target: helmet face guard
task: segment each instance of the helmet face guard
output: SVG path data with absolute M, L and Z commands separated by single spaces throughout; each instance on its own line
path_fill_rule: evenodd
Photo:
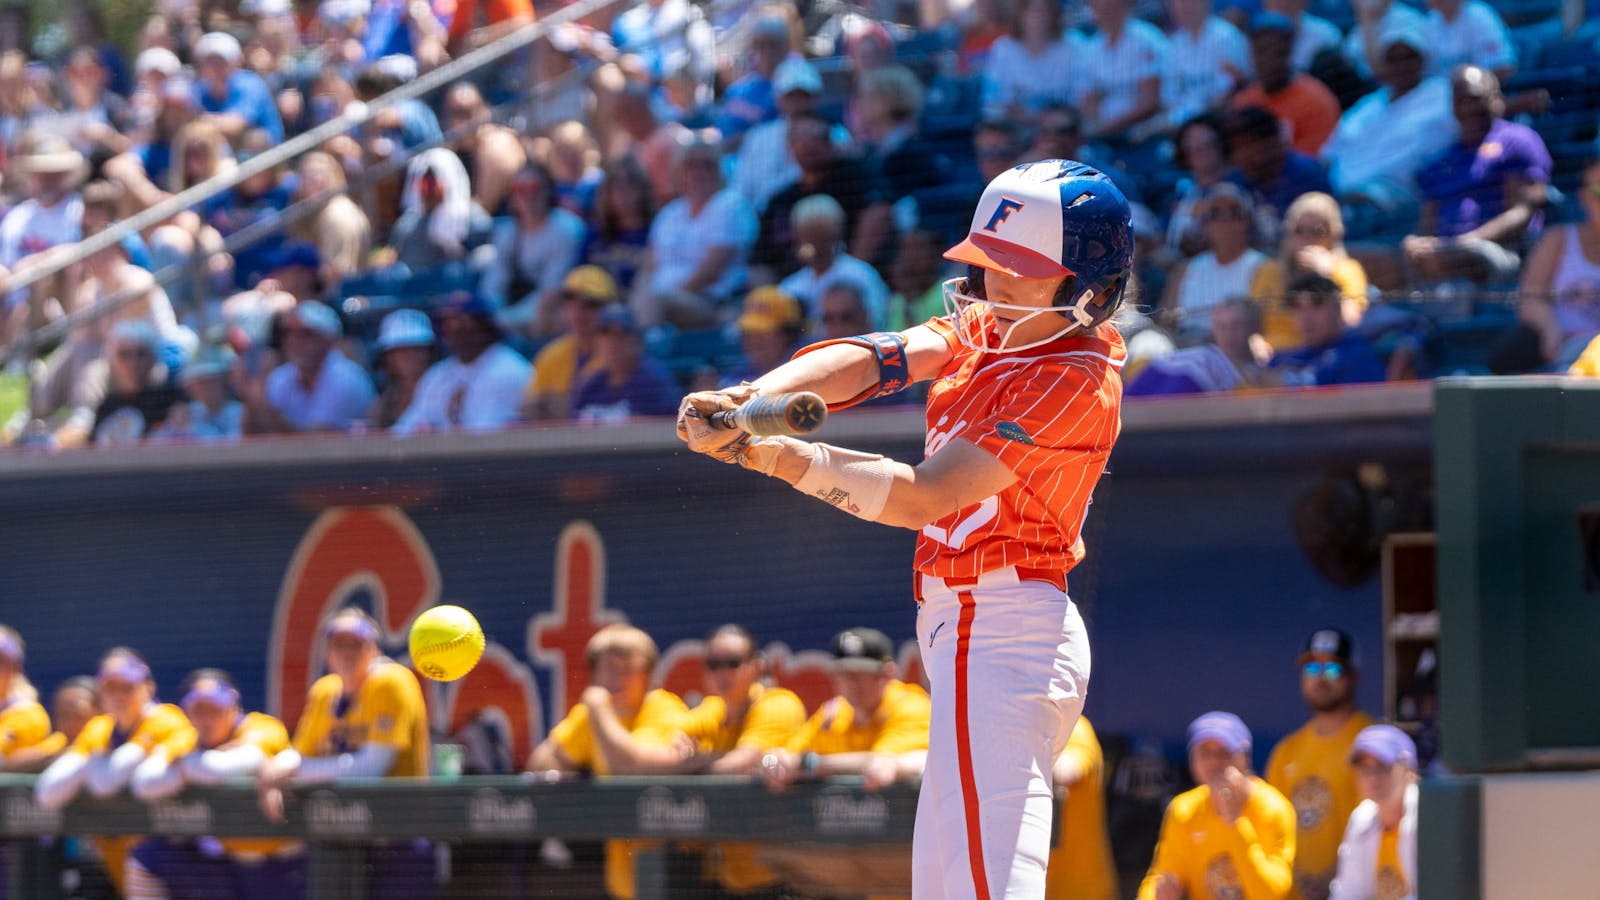
M 1110 284 L 1086 286 L 1076 275 L 1068 275 L 1058 288 L 1051 305 L 1043 307 L 1005 303 L 988 299 L 984 284 L 984 269 L 974 266 L 968 276 L 949 279 L 942 284 L 945 311 L 955 327 L 956 338 L 967 348 L 983 352 L 1003 353 L 1032 349 L 1062 338 L 1091 331 L 1110 316 L 1120 304 L 1126 281 L 1125 276 L 1114 278 Z M 1024 343 L 1011 343 L 1018 327 L 1039 317 L 1055 314 L 1065 320 L 1058 331 L 1045 337 Z M 1011 323 L 1002 330 L 995 309 L 1018 315 L 1004 317 Z

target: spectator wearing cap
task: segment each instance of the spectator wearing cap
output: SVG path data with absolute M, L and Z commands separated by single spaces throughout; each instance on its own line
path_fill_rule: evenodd
M 8 626 L 0 624 L 0 769 L 5 768 L 8 761 L 14 754 L 45 741 L 51 732 L 49 715 L 39 701 L 38 693 L 24 672 L 25 645 L 19 632 Z
M 1296 845 L 1294 808 L 1278 790 L 1251 773 L 1251 732 L 1233 713 L 1214 711 L 1199 716 L 1188 726 L 1187 741 L 1190 773 L 1198 786 L 1175 797 L 1167 807 L 1153 861 L 1139 889 L 1138 900 L 1282 900 L 1291 896 Z
M 1425 60 L 1430 51 L 1420 29 L 1400 26 L 1379 38 L 1384 63 L 1379 73 L 1380 89 L 1366 96 L 1345 112 L 1321 153 L 1337 195 L 1346 206 L 1355 204 L 1348 227 L 1356 237 L 1390 233 L 1414 223 L 1418 208 L 1416 174 L 1424 162 L 1457 141 L 1458 125 L 1452 111 L 1451 87 L 1447 78 L 1425 75 Z
M 402 212 L 390 233 L 390 247 L 381 260 L 408 273 L 423 273 L 456 261 L 478 267 L 493 257 L 492 240 L 493 219 L 473 198 L 466 168 L 454 153 L 444 148 L 432 148 L 413 157 L 408 166 L 402 201 Z M 479 248 L 492 248 L 479 254 Z
M 929 697 L 921 687 L 898 679 L 892 641 L 882 632 L 872 628 L 851 628 L 837 634 L 832 641 L 832 679 L 837 695 L 825 702 L 783 746 L 770 748 L 761 758 L 757 775 L 770 789 L 782 790 L 799 779 L 858 774 L 869 791 L 921 775 L 927 752 L 931 710 Z M 896 881 L 910 878 L 909 850 L 877 851 L 863 848 L 820 857 L 809 849 L 767 846 L 758 855 L 791 886 L 807 894 L 842 895 L 862 893 L 878 887 L 873 893 L 910 893 Z
M 1292 23 L 1294 38 L 1291 54 L 1291 64 L 1295 71 L 1302 72 L 1310 70 L 1317 55 L 1324 50 L 1338 50 L 1343 36 L 1341 29 L 1327 20 L 1308 12 L 1309 0 L 1264 0 L 1263 6 L 1267 11 L 1287 16 Z
M 721 388 L 752 381 L 789 359 L 807 328 L 806 318 L 800 302 L 777 287 L 763 286 L 753 290 L 745 298 L 741 315 L 736 322 L 743 354 L 739 362 L 732 368 L 722 373 L 715 386 Z
M 228 396 L 226 381 L 236 361 L 236 354 L 225 344 L 203 346 L 180 370 L 179 379 L 188 401 L 176 404 L 155 434 L 163 438 L 182 438 L 210 441 L 237 439 L 243 435 L 244 409 L 242 403 Z
M 1080 715 L 1065 746 L 1056 758 L 1052 770 L 1052 780 L 1055 788 L 1066 792 L 1054 813 L 1059 824 L 1055 845 L 1049 851 L 1045 900 L 1115 900 L 1118 896 L 1118 878 L 1108 835 L 1105 805 L 1106 775 L 1104 754 L 1095 732 L 1087 717 Z
M 319 261 L 318 274 L 324 285 L 336 286 L 343 278 L 364 270 L 372 244 L 372 228 L 367 214 L 347 193 L 348 186 L 343 166 L 331 155 L 322 151 L 313 151 L 300 158 L 292 203 L 315 202 L 315 210 L 290 225 L 288 231 L 294 237 L 315 247 Z
M 1251 284 L 1261 266 L 1268 261 L 1266 255 L 1251 246 L 1254 212 L 1253 202 L 1238 186 L 1224 181 L 1208 191 L 1201 210 L 1206 249 L 1192 258 L 1178 264 L 1169 280 L 1160 307 L 1160 319 L 1170 323 L 1181 343 L 1194 344 L 1203 341 L 1209 333 L 1212 310 L 1229 298 L 1249 296 Z
M 1169 55 L 1162 79 L 1161 96 L 1165 125 L 1174 130 L 1195 117 L 1220 107 L 1234 91 L 1249 81 L 1251 70 L 1248 41 L 1238 28 L 1214 13 L 1213 0 L 1173 0 L 1169 7 L 1174 29 L 1168 34 Z
M 247 380 L 240 392 L 246 410 L 245 431 L 250 434 L 317 431 L 346 431 L 365 418 L 376 396 L 371 380 L 363 368 L 335 349 L 344 332 L 337 312 L 318 301 L 303 301 L 282 317 L 282 352 L 286 361 L 259 380 Z
M 520 401 L 533 371 L 525 357 L 501 341 L 502 334 L 491 305 L 481 298 L 464 292 L 453 296 L 438 312 L 439 331 L 449 355 L 429 368 L 416 387 L 414 400 L 391 429 L 397 434 L 450 431 L 490 432 L 502 429 L 515 422 Z
M 384 656 L 378 644 L 382 631 L 376 620 L 358 607 L 344 607 L 327 620 L 322 629 L 327 673 L 312 683 L 290 747 L 268 758 L 256 771 L 258 798 L 264 814 L 275 823 L 284 821 L 284 789 L 290 782 L 315 785 L 346 778 L 425 778 L 429 773 L 431 748 L 428 718 L 420 683 L 408 667 Z M 433 887 L 433 853 L 427 841 L 396 842 L 367 849 L 366 884 L 372 895 L 401 900 L 430 897 Z
M 225 32 L 209 32 L 196 41 L 193 49 L 199 80 L 195 87 L 195 96 L 200 109 L 231 139 L 237 139 L 249 130 L 260 129 L 268 133 L 272 146 L 283 142 L 285 134 L 282 121 L 270 88 L 259 74 L 241 68 L 242 50 L 239 40 Z
M 1355 738 L 1348 756 L 1363 800 L 1350 815 L 1338 852 L 1337 872 L 1328 895 L 1331 900 L 1365 900 L 1390 897 L 1412 900 L 1417 896 L 1416 832 L 1418 817 L 1418 758 L 1414 742 L 1404 731 L 1392 725 L 1376 724 L 1363 729 Z
M 996 39 L 990 46 L 981 77 L 981 112 L 985 119 L 1025 120 L 1049 103 L 1074 103 L 1079 99 L 1077 85 L 1082 67 L 1076 39 L 1065 34 L 1062 4 L 1053 0 L 1024 0 L 1013 7 L 1009 33 Z M 1040 78 L 1042 72 L 1053 73 L 1047 78 Z
M 1345 324 L 1342 308 L 1343 292 L 1337 283 L 1322 275 L 1306 274 L 1296 278 L 1288 284 L 1286 300 L 1304 342 L 1301 346 L 1279 351 L 1273 355 L 1261 377 L 1264 386 L 1320 386 L 1384 381 L 1386 376 L 1385 365 L 1367 340 L 1358 332 Z
M 88 172 L 84 156 L 60 136 L 30 132 L 18 145 L 23 154 L 12 162 L 13 171 L 23 174 L 25 199 L 0 217 L 0 282 L 7 274 L 34 264 L 41 253 L 81 239 L 83 201 L 76 189 Z M 46 301 L 59 278 L 42 281 L 33 290 L 12 290 L 0 300 L 0 338 L 9 341 L 14 334 L 43 325 L 48 318 Z
M 1295 32 L 1293 19 L 1278 12 L 1261 12 L 1252 17 L 1249 30 L 1250 54 L 1256 80 L 1234 95 L 1231 108 L 1263 107 L 1271 111 L 1283 125 L 1295 151 L 1311 156 L 1317 155 L 1338 124 L 1341 112 L 1338 100 L 1326 86 L 1311 76 L 1296 70 L 1291 60 Z
M 1463 279 L 1479 284 L 1500 282 L 1516 277 L 1521 268 L 1521 251 L 1528 236 L 1538 234 L 1544 207 L 1548 205 L 1552 160 L 1542 137 L 1528 126 L 1507 120 L 1498 78 L 1488 69 L 1470 65 L 1459 68 L 1451 77 L 1453 114 L 1459 127 L 1459 139 L 1419 169 L 1416 176 L 1423 203 L 1417 229 L 1401 243 L 1412 282 Z
M 1342 47 L 1343 55 L 1351 62 L 1362 77 L 1370 79 L 1383 66 L 1380 36 L 1397 28 L 1424 27 L 1425 15 L 1407 4 L 1396 0 L 1366 0 L 1353 4 L 1356 15 L 1356 22 L 1345 39 Z
M 370 418 L 370 424 L 379 429 L 390 429 L 411 404 L 424 374 L 434 362 L 436 337 L 427 313 L 414 309 L 400 309 L 386 315 L 380 325 L 379 335 L 375 347 L 374 367 L 382 377 L 382 386 Z
M 571 418 L 588 423 L 616 423 L 637 417 L 670 415 L 677 409 L 680 392 L 677 384 L 664 366 L 644 353 L 642 337 L 630 311 L 624 304 L 612 304 L 602 311 L 596 324 L 595 356 L 596 371 L 576 384 L 571 399 Z
M 189 753 L 174 759 L 155 757 L 145 763 L 136 797 L 150 803 L 171 798 L 187 785 L 215 786 L 237 779 L 254 778 L 265 761 L 289 748 L 289 733 L 281 720 L 262 712 L 245 712 L 240 693 L 231 676 L 221 669 L 205 668 L 189 673 L 180 687 L 182 709 L 196 730 L 196 745 Z M 251 897 L 288 897 L 304 891 L 307 858 L 301 843 L 279 838 L 224 838 L 213 847 L 209 841 L 150 836 L 135 843 L 126 864 L 125 881 L 131 897 L 187 897 L 214 894 L 218 885 L 237 884 L 240 894 Z
M 785 293 L 799 300 L 813 319 L 820 308 L 822 295 L 834 282 L 847 281 L 859 289 L 867 306 L 870 330 L 880 330 L 887 321 L 889 290 L 873 266 L 847 252 L 845 242 L 846 213 L 834 198 L 826 194 L 815 194 L 799 201 L 793 208 L 791 215 L 794 257 L 802 266 L 778 285 Z
M 660 209 L 651 225 L 645 262 L 635 282 L 631 303 L 641 323 L 652 326 L 663 321 L 681 328 L 701 328 L 716 322 L 721 309 L 748 281 L 748 260 L 757 236 L 757 221 L 753 210 L 739 193 L 723 186 L 718 145 L 713 142 L 698 140 L 680 149 L 675 165 L 679 196 Z
M 125 320 L 114 325 L 107 342 L 104 396 L 95 408 L 91 439 L 98 444 L 137 443 L 163 422 L 176 402 L 181 401 L 182 395 L 162 357 L 162 344 L 159 334 L 144 320 Z
M 797 54 L 791 57 L 789 22 L 781 16 L 771 13 L 764 13 L 756 16 L 750 28 L 746 55 L 746 70 L 726 89 L 716 123 L 728 150 L 733 151 L 751 128 L 778 116 L 774 78 L 778 70 L 788 58 L 800 59 Z
M 1427 16 L 1423 26 L 1423 38 L 1430 50 L 1429 75 L 1449 76 L 1459 65 L 1470 64 L 1491 70 L 1502 82 L 1513 74 L 1518 63 L 1515 46 L 1503 19 L 1491 5 L 1480 0 L 1429 0 Z
M 789 147 L 788 134 L 791 121 L 797 116 L 815 112 L 823 90 L 821 76 L 811 63 L 798 56 L 791 56 L 778 67 L 773 82 L 779 118 L 753 126 L 741 141 L 733 166 L 731 184 L 758 212 L 764 210 L 772 195 L 800 179 L 801 171 Z M 849 144 L 850 135 L 841 125 L 830 128 L 829 138 L 837 145 Z
M 1355 771 L 1350 766 L 1351 745 L 1374 720 L 1354 705 L 1358 676 L 1353 639 L 1347 634 L 1331 627 L 1313 630 L 1296 660 L 1301 696 L 1313 715 L 1307 723 L 1281 740 L 1273 749 L 1266 770 L 1266 780 L 1290 799 L 1295 808 L 1297 823 L 1295 871 L 1296 900 L 1323 900 L 1334 876 L 1344 824 L 1360 799 Z
M 597 352 L 599 324 L 602 311 L 618 302 L 620 297 L 615 280 L 600 266 L 586 265 L 575 268 L 567 274 L 555 296 L 555 300 L 564 320 L 563 333 L 543 346 L 532 361 L 533 374 L 522 400 L 521 417 L 534 420 L 566 419 L 569 415 L 574 387 L 600 371 L 601 363 Z
M 1090 0 L 1089 5 L 1095 27 L 1095 33 L 1081 41 L 1079 50 L 1083 75 L 1083 92 L 1079 102 L 1090 139 L 1121 146 L 1131 143 L 1146 129 L 1140 128 L 1159 113 L 1161 108 L 1161 79 L 1168 63 L 1168 41 L 1160 30 L 1148 22 L 1133 16 L 1134 0 Z
M 136 63 L 139 85 L 131 101 L 133 122 L 128 132 L 134 140 L 127 153 L 141 166 L 143 178 L 155 185 L 166 185 L 174 148 L 174 141 L 180 130 L 194 118 L 199 108 L 195 98 L 193 85 L 175 54 L 163 47 L 152 47 L 140 53 Z M 112 178 L 113 170 L 109 161 L 104 174 Z
M 587 227 L 579 216 L 556 204 L 554 179 L 548 169 L 536 162 L 529 162 L 518 171 L 510 186 L 507 202 L 509 217 L 496 221 L 493 232 L 494 261 L 484 272 L 480 290 L 487 297 L 510 308 L 508 312 L 533 323 L 533 333 L 546 336 L 556 331 L 559 310 L 554 297 L 567 274 L 578 264 L 587 238 Z
M 678 151 L 692 141 L 693 134 L 680 123 L 659 118 L 654 108 L 652 92 L 648 86 L 630 83 L 615 98 L 615 117 L 619 132 L 627 137 L 627 147 L 622 155 L 632 158 L 648 176 L 654 197 L 662 203 L 677 196 L 673 167 Z
M 1256 106 L 1235 110 L 1225 122 L 1224 133 L 1230 166 L 1227 180 L 1246 190 L 1255 203 L 1257 240 L 1264 246 L 1276 246 L 1281 235 L 1282 219 L 1290 205 L 1300 196 L 1310 191 L 1333 192 L 1326 171 L 1316 159 L 1289 147 L 1275 114 L 1263 107 Z
M 155 681 L 147 662 L 135 651 L 125 647 L 113 647 L 101 657 L 96 682 L 103 713 L 89 720 L 70 747 L 37 778 L 34 787 L 35 802 L 45 809 L 58 809 L 68 804 L 85 789 L 96 798 L 112 797 L 126 788 L 141 790 L 146 781 L 173 760 L 183 757 L 196 746 L 197 733 L 179 706 L 157 702 Z M 138 836 L 93 838 L 107 873 L 120 894 L 125 896 L 124 875 L 128 852 L 138 840 Z

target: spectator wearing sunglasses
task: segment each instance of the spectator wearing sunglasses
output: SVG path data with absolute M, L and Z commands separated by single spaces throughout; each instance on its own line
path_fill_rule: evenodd
M 1306 274 L 1291 281 L 1287 291 L 1287 303 L 1304 342 L 1301 346 L 1277 352 L 1268 363 L 1268 369 L 1262 373 L 1262 386 L 1324 386 L 1384 381 L 1387 375 L 1385 364 L 1364 336 L 1345 324 L 1341 308 L 1343 292 L 1336 282 L 1322 275 Z
M 1338 861 L 1338 849 L 1348 817 L 1362 799 L 1350 758 L 1356 736 L 1375 721 L 1353 704 L 1358 677 L 1355 647 L 1350 635 L 1334 628 L 1321 628 L 1310 634 L 1298 659 L 1301 693 L 1313 716 L 1303 727 L 1285 737 L 1271 752 L 1265 779 L 1290 799 L 1298 822 L 1295 860 L 1295 896 L 1304 900 L 1326 898 Z

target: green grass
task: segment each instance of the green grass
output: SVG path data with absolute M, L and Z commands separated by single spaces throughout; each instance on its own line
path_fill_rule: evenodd
M 27 390 L 27 380 L 24 376 L 0 373 L 0 424 L 7 422 L 14 412 L 22 408 L 26 404 Z

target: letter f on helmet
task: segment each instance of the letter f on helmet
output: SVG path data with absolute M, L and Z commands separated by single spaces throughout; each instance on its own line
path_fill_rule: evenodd
M 1013 213 L 1022 209 L 1025 204 L 1021 201 L 1016 200 L 1009 197 L 1002 197 L 984 229 L 989 232 L 996 232 L 1000 224 L 1004 223 Z

